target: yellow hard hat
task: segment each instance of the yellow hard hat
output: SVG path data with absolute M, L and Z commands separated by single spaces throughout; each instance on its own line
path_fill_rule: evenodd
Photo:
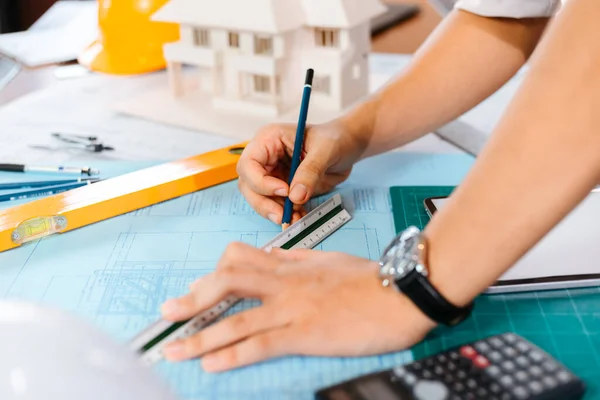
M 78 58 L 79 63 L 94 71 L 112 74 L 139 74 L 155 71 L 163 68 L 167 65 L 163 53 L 163 45 L 168 42 L 178 41 L 179 37 L 179 26 L 175 24 L 151 21 L 152 15 L 169 0 L 98 0 L 98 23 L 99 37 Z

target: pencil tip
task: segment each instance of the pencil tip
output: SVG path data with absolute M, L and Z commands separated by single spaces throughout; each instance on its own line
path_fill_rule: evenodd
M 285 231 L 289 226 L 289 224 L 285 223 L 283 224 L 282 225 L 282 231 Z

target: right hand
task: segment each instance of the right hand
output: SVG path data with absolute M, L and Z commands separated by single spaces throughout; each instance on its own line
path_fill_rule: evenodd
M 252 208 L 259 214 L 277 224 L 281 224 L 284 202 L 289 193 L 290 200 L 294 203 L 293 223 L 300 219 L 305 213 L 303 206 L 312 196 L 326 193 L 349 177 L 353 164 L 358 160 L 360 155 L 358 147 L 347 130 L 341 123 L 335 121 L 326 124 L 311 126 L 307 126 L 301 163 L 296 171 L 292 184 L 287 186 L 297 127 L 293 124 L 276 124 L 263 127 L 248 145 L 242 154 L 237 166 L 239 177 L 239 189 Z

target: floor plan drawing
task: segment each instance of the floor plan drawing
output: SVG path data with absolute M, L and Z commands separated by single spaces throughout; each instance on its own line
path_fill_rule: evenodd
M 123 344 L 158 318 L 160 306 L 166 299 L 184 294 L 194 280 L 211 272 L 228 243 L 238 240 L 259 248 L 280 232 L 280 227 L 257 215 L 240 194 L 235 183 L 229 183 L 162 203 L 61 235 L 50 237 L 15 250 L 0 254 L 0 296 L 34 301 L 68 310 L 88 320 Z M 155 369 L 183 399 L 273 398 L 308 399 L 317 388 L 354 375 L 405 362 L 409 354 L 402 352 L 379 357 L 340 359 L 301 357 L 288 357 L 222 374 L 213 375 L 204 373 L 197 360 L 178 364 L 160 363 Z M 346 207 L 354 219 L 316 248 L 323 251 L 343 251 L 358 256 L 377 259 L 394 233 L 387 189 L 347 186 L 340 190 Z M 329 198 L 331 194 L 313 199 L 307 207 L 312 208 Z M 256 301 L 244 301 L 229 312 L 257 305 Z

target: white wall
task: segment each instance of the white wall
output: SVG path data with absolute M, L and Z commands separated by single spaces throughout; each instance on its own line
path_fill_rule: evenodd
M 367 24 L 356 27 L 348 31 L 349 45 L 348 51 L 350 51 L 351 56 L 344 64 L 341 73 L 342 101 L 341 106 L 344 108 L 369 95 L 369 71 L 368 56 L 371 47 L 370 34 L 370 26 Z M 356 69 L 359 73 L 359 77 L 355 76 Z

